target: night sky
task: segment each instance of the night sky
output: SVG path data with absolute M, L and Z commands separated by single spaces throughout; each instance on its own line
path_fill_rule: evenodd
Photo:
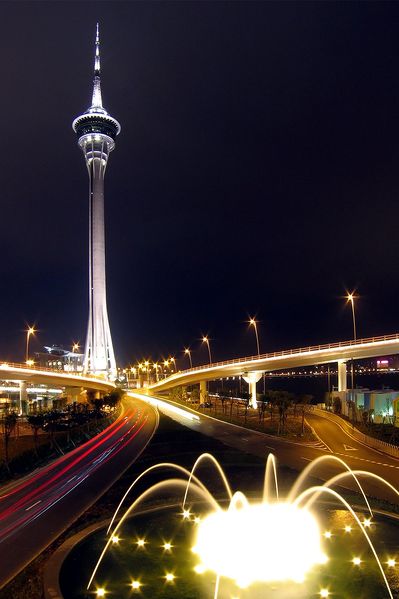
M 88 309 L 88 178 L 84 160 L 71 127 L 72 120 L 90 106 L 95 24 L 100 21 L 103 101 L 107 110 L 121 122 L 122 130 L 108 164 L 105 182 L 108 308 L 117 361 L 124 363 L 150 355 L 179 355 L 184 345 L 192 345 L 194 363 L 207 361 L 206 347 L 199 348 L 201 333 L 209 333 L 215 359 L 257 353 L 254 333 L 245 322 L 249 313 L 258 315 L 261 350 L 265 351 L 352 338 L 351 311 L 341 296 L 355 287 L 361 296 L 357 304 L 358 336 L 367 336 L 398 332 L 399 162 L 399 3 L 219 2 L 0 2 L 0 141 L 1 268 L 0 359 L 23 359 L 25 323 L 36 323 L 40 331 L 31 348 L 37 350 L 44 344 L 84 342 Z

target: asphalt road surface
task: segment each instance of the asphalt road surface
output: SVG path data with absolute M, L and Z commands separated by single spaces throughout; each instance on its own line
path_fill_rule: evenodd
M 217 439 L 229 446 L 247 453 L 266 458 L 269 453 L 274 453 L 279 464 L 301 471 L 313 460 L 322 456 L 335 456 L 343 460 L 354 470 L 364 470 L 376 474 L 390 482 L 395 488 L 399 489 L 399 460 L 371 448 L 357 441 L 350 435 L 350 431 L 328 419 L 328 415 L 316 410 L 307 416 L 307 420 L 319 437 L 319 441 L 306 443 L 288 441 L 283 439 L 220 421 L 201 413 L 198 418 L 191 419 L 180 413 L 176 413 L 160 403 L 158 407 L 160 411 L 193 430 Z M 368 496 L 399 504 L 399 497 L 379 481 L 361 476 L 361 482 Z M 325 459 L 313 472 L 314 478 L 326 480 L 344 470 L 330 459 Z M 358 489 L 349 478 L 340 485 L 353 491 Z
M 0 494 L 0 589 L 57 537 L 109 488 L 114 482 L 136 459 L 147 445 L 156 429 L 158 421 L 158 414 L 150 405 L 130 397 L 123 400 L 121 414 L 116 421 L 94 438 L 47 466 L 14 483 L 2 488 Z

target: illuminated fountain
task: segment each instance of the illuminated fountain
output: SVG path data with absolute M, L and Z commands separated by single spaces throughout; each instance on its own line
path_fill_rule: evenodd
M 368 545 L 381 575 L 381 585 L 385 590 L 385 596 L 394 598 L 383 566 L 368 532 L 371 526 L 373 513 L 359 479 L 365 477 L 376 479 L 399 497 L 399 492 L 389 483 L 375 474 L 360 470 L 351 470 L 343 460 L 334 456 L 323 456 L 309 463 L 297 479 L 286 497 L 280 499 L 275 459 L 272 454 L 267 457 L 262 502 L 250 502 L 241 491 L 233 493 L 222 467 L 211 454 L 201 454 L 190 471 L 174 463 L 160 463 L 145 470 L 129 487 L 116 510 L 107 531 L 109 537 L 93 571 L 87 589 L 91 587 L 98 569 L 110 545 L 117 543 L 119 539 L 118 534 L 125 520 L 134 513 L 145 500 L 157 493 L 173 488 L 181 491 L 183 497 L 182 506 L 183 519 L 194 520 L 188 507 L 188 496 L 194 495 L 211 508 L 200 518 L 195 518 L 196 534 L 190 549 L 200 560 L 194 570 L 198 573 L 211 572 L 215 574 L 214 599 L 220 596 L 220 588 L 224 580 L 234 582 L 238 591 L 245 589 L 245 597 L 259 596 L 252 589 L 260 584 L 279 584 L 279 597 L 285 596 L 284 585 L 297 585 L 299 597 L 300 586 L 311 573 L 321 565 L 328 563 L 328 551 L 325 547 L 331 537 L 331 531 L 322 532 L 317 509 L 317 499 L 326 495 L 343 506 Z M 153 485 L 140 494 L 130 505 L 116 525 L 116 519 L 127 496 L 142 478 L 161 468 L 172 469 L 184 475 L 186 480 L 176 478 L 164 480 Z M 210 461 L 220 476 L 226 490 L 228 507 L 224 509 L 194 472 L 203 461 Z M 348 478 L 354 481 L 364 500 L 367 516 L 362 520 L 343 496 L 332 487 Z M 303 488 L 308 478 L 317 467 L 323 462 L 333 462 L 344 470 L 322 484 Z M 328 597 L 334 594 L 327 588 L 320 588 L 319 597 Z M 361 567 L 362 559 L 356 555 L 352 560 L 354 566 Z M 389 569 L 396 566 L 396 561 L 392 558 L 386 562 Z M 169 552 L 173 546 L 168 542 L 163 545 L 163 550 Z M 104 596 L 106 591 L 101 588 L 97 590 L 97 596 Z M 173 583 L 174 576 L 171 572 L 166 580 Z M 137 590 L 141 584 L 136 581 L 132 588 Z M 351 532 L 352 526 L 346 525 L 345 532 Z M 144 540 L 140 539 L 137 543 L 144 545 Z

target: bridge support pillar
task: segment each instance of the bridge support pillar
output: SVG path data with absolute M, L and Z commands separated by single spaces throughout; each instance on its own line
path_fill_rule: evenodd
M 27 414 L 28 401 L 27 386 L 27 382 L 25 381 L 19 381 L 20 390 L 19 403 L 19 415 Z
M 346 361 L 342 360 L 338 360 L 338 391 L 347 391 L 347 365 Z
M 207 383 L 204 379 L 203 381 L 200 381 L 200 402 L 202 402 L 206 401 L 207 397 Z
M 255 409 L 257 408 L 257 402 L 256 383 L 262 378 L 263 372 L 255 371 L 245 373 L 243 377 L 245 381 L 249 384 L 249 389 L 251 397 L 250 398 L 250 406 Z
M 79 403 L 81 388 L 75 387 L 67 387 L 65 390 L 67 398 L 67 402 L 68 404 L 73 403 Z

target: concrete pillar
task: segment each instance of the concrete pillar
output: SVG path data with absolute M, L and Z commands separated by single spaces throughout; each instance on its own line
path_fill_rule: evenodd
M 257 402 L 256 383 L 262 378 L 263 372 L 255 371 L 245 373 L 243 377 L 245 381 L 249 384 L 249 389 L 251 397 L 250 400 L 250 406 L 253 408 L 257 408 Z
M 203 381 L 200 381 L 200 402 L 204 402 L 207 397 L 207 383 L 204 379 Z
M 343 391 L 341 392 L 347 391 L 347 365 L 346 361 L 342 360 L 338 360 L 338 392 Z
M 65 391 L 67 398 L 67 402 L 68 404 L 76 402 L 77 403 L 79 402 L 80 396 L 81 388 L 75 387 L 66 387 Z
M 20 390 L 19 405 L 19 415 L 27 414 L 28 401 L 27 386 L 27 382 L 25 381 L 19 381 Z

